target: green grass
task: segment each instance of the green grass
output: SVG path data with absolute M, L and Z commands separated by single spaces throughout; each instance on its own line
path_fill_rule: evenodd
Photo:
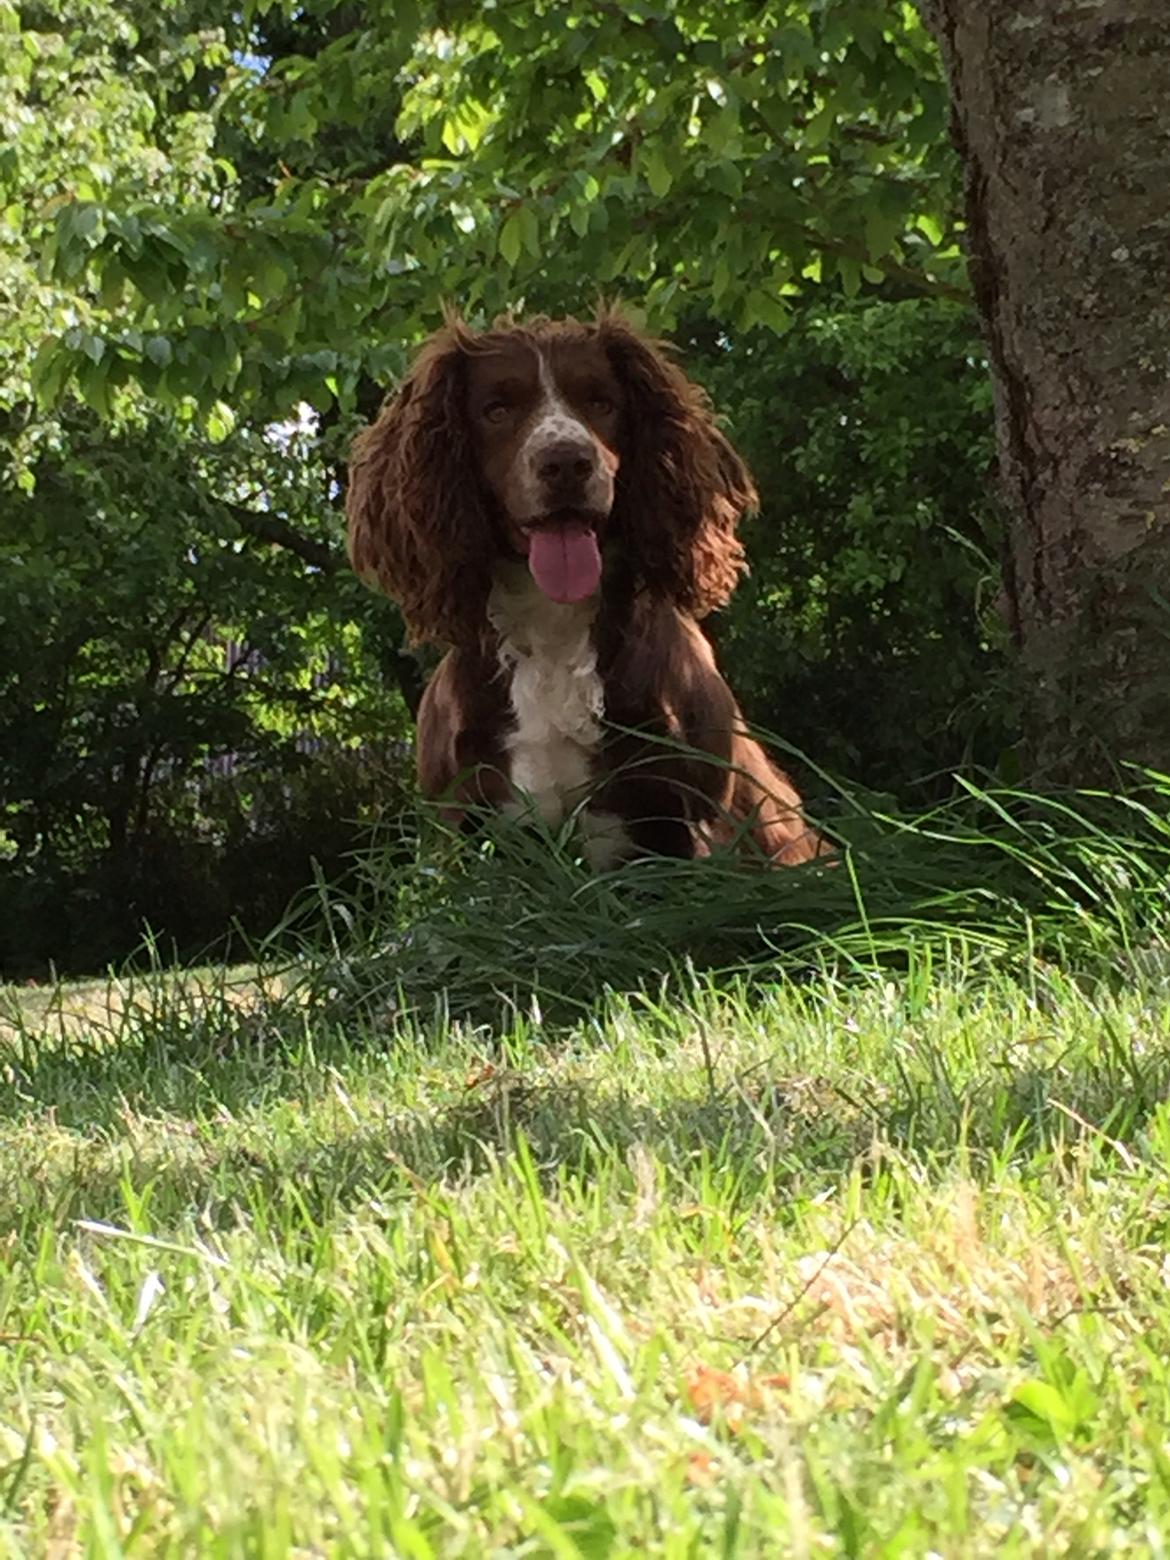
M 903 836 L 903 868 L 879 829 L 834 873 L 764 877 L 725 867 L 590 882 L 570 861 L 465 853 L 442 874 L 370 866 L 368 900 L 322 899 L 331 933 L 282 966 L 144 977 L 62 991 L 0 990 L 0 1546 L 17 1555 L 922 1555 L 1162 1553 L 1170 1522 L 1170 1179 L 1170 985 L 1158 809 L 1129 834 L 1108 833 L 1066 800 L 1065 829 L 1020 805 L 996 840 L 949 813 Z
M 727 854 L 699 862 L 649 861 L 595 876 L 574 858 L 571 825 L 558 836 L 511 829 L 503 842 L 490 834 L 479 844 L 448 840 L 412 864 L 380 847 L 369 854 L 359 891 L 345 899 L 322 889 L 301 911 L 308 953 L 304 975 L 316 1000 L 366 1001 L 379 1011 L 433 1013 L 484 1020 L 536 998 L 562 1016 L 587 1010 L 605 988 L 631 989 L 661 970 L 802 977 L 827 968 L 858 973 L 959 961 L 1023 970 L 1039 957 L 1097 975 L 1133 971 L 1170 930 L 1170 781 L 1157 780 L 1127 800 L 1088 793 L 1031 794 L 966 785 L 952 801 L 913 819 L 882 811 L 871 798 L 840 794 L 831 832 L 842 848 L 836 862 L 780 874 L 751 869 Z M 304 934 L 295 917 L 281 935 L 286 946 Z

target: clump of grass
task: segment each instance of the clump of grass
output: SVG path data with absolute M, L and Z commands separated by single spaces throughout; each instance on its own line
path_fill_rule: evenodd
M 400 850 L 370 849 L 361 864 L 359 891 L 344 899 L 324 886 L 279 935 L 282 944 L 299 944 L 299 976 L 311 1000 L 372 1006 L 388 1017 L 445 1010 L 451 1016 L 488 1018 L 511 1006 L 568 1014 L 582 1011 L 605 990 L 639 990 L 687 969 L 762 979 L 806 976 L 811 972 L 897 970 L 923 957 L 947 968 L 1014 967 L 1045 959 L 1096 976 L 1116 975 L 1148 958 L 1170 931 L 1170 789 L 1153 776 L 1141 792 L 1123 799 L 1085 791 L 1042 795 L 963 782 L 951 800 L 917 816 L 900 815 L 857 793 L 840 793 L 830 828 L 839 848 L 836 862 L 777 872 L 750 870 L 730 854 L 696 862 L 642 860 L 599 875 L 588 872 L 574 852 L 574 833 L 487 824 L 478 841 L 430 838 L 405 869 Z

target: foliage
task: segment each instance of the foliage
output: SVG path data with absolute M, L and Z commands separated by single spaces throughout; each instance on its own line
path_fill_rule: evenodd
M 490 1023 L 534 1000 L 553 1019 L 585 1008 L 607 990 L 646 991 L 674 972 L 695 970 L 721 981 L 744 976 L 777 980 L 901 971 L 912 958 L 943 969 L 1028 971 L 1037 959 L 1109 979 L 1126 974 L 1170 937 L 1170 784 L 1152 775 L 1142 793 L 1125 801 L 1074 792 L 1039 795 L 966 783 L 958 796 L 916 816 L 852 789 L 841 792 L 817 820 L 839 848 L 834 860 L 778 873 L 748 869 L 730 852 L 691 863 L 663 859 L 626 864 L 601 875 L 584 870 L 572 821 L 554 835 L 484 820 L 484 839 L 427 846 L 410 871 L 384 844 L 366 853 L 356 891 L 318 893 L 280 938 L 300 950 L 299 974 L 311 996 L 388 1023 L 441 1010 L 457 1019 Z
M 449 295 L 478 318 L 505 307 L 588 310 L 599 288 L 619 292 L 675 337 L 730 419 L 761 477 L 764 513 L 749 538 L 755 573 L 716 633 L 751 717 L 826 763 L 891 788 L 970 756 L 991 763 L 1005 739 L 985 693 L 998 673 L 996 637 L 979 597 L 994 533 L 979 486 L 987 429 L 983 367 L 958 304 L 923 295 L 962 293 L 952 217 L 954 165 L 940 133 L 943 96 L 934 54 L 911 6 L 875 0 L 510 5 L 247 5 L 232 13 L 208 0 L 0 2 L 5 137 L 0 162 L 0 447 L 0 697 L 0 884 L 20 911 L 5 960 L 100 958 L 133 945 L 142 919 L 190 947 L 239 918 L 257 930 L 274 914 L 275 884 L 304 882 L 318 843 L 337 861 L 353 839 L 340 820 L 398 813 L 407 759 L 399 744 L 421 683 L 393 609 L 356 589 L 341 561 L 338 497 L 347 440 Z M 267 796 L 262 834 L 287 871 L 258 870 L 238 826 L 253 792 Z M 300 799 L 281 816 L 276 801 L 284 774 Z M 173 889 L 186 871 L 204 906 Z
M 433 325 L 442 296 L 453 296 L 477 316 L 511 306 L 588 308 L 598 288 L 628 292 L 663 327 L 697 298 L 735 327 L 784 326 L 788 299 L 821 277 L 847 292 L 893 277 L 927 289 L 959 287 L 951 212 L 953 169 L 942 135 L 943 93 L 933 50 L 911 4 L 864 0 L 610 5 L 548 0 L 526 7 L 380 3 L 355 16 L 340 2 L 299 11 L 254 4 L 231 16 L 200 0 L 160 8 L 71 0 L 54 13 L 6 2 L 2 42 L 13 135 L 1 169 L 7 218 L 23 251 L 19 276 L 39 270 L 37 307 L 20 316 L 22 341 L 40 340 L 33 378 L 43 405 L 73 382 L 103 415 L 131 381 L 168 404 L 199 405 L 212 429 L 248 403 L 282 415 L 303 398 L 320 409 L 402 365 L 402 346 Z
M 7 910 L 0 947 L 4 967 L 26 969 L 51 956 L 72 969 L 123 953 L 139 938 L 144 917 L 189 948 L 223 932 L 235 919 L 263 931 L 309 874 L 313 857 L 338 870 L 358 816 L 381 790 L 383 807 L 398 804 L 405 713 L 397 685 L 383 681 L 380 651 L 368 628 L 372 602 L 339 563 L 334 512 L 307 451 L 319 447 L 313 431 L 290 426 L 265 439 L 245 430 L 216 447 L 162 416 L 113 432 L 80 412 L 59 422 L 52 447 L 43 444 L 34 468 L 35 492 L 0 488 L 0 848 L 0 883 Z M 276 848 L 284 865 L 261 867 L 260 855 Z
M 353 819 L 398 816 L 410 761 L 401 739 L 422 672 L 404 651 L 394 610 L 357 586 L 341 561 L 338 518 L 326 484 L 337 431 L 307 422 L 256 435 L 246 425 L 219 445 L 163 415 L 104 432 L 89 413 L 60 422 L 56 450 L 37 461 L 35 494 L 0 493 L 0 696 L 0 821 L 16 858 L 0 875 L 13 910 L 4 968 L 88 967 L 137 943 L 141 919 L 188 950 L 204 945 L 237 920 L 260 933 L 280 919 L 279 887 L 289 896 L 309 880 L 312 858 L 333 872 L 356 843 Z M 1001 738 L 986 696 L 1000 662 L 977 604 L 990 537 L 980 472 L 986 396 L 966 313 L 942 302 L 925 300 L 801 310 L 781 343 L 728 337 L 709 321 L 691 319 L 679 336 L 689 365 L 734 412 L 734 433 L 759 473 L 763 515 L 748 533 L 753 572 L 715 628 L 724 662 L 752 717 L 829 768 L 903 795 L 931 766 L 997 756 Z M 276 800 L 282 773 L 300 799 L 282 814 Z M 239 828 L 247 797 L 259 790 L 252 834 Z M 802 783 L 817 797 L 825 783 L 797 760 Z M 306 786 L 319 810 L 305 815 Z M 231 778 L 214 778 L 230 755 Z
M 992 785 L 914 816 L 843 789 L 829 819 L 846 846 L 837 865 L 781 875 L 665 861 L 588 877 L 563 841 L 520 836 L 368 855 L 364 884 L 321 890 L 248 977 L 161 973 L 81 990 L 0 990 L 0 1214 L 7 1260 L 0 1269 L 0 1540 L 14 1552 L 548 1554 L 1100 1552 L 1149 1548 L 1167 1528 L 1164 1197 L 1167 1158 L 1167 788 L 1155 777 L 1141 799 L 1023 795 Z M 979 486 L 987 432 L 981 366 L 962 315 L 907 298 L 957 288 L 937 67 L 910 6 L 881 0 L 537 0 L 213 5 L 204 0 L 0 0 L 0 438 L 0 844 L 9 850 L 3 931 L 25 955 L 33 916 L 75 935 L 65 909 L 90 903 L 89 932 L 165 904 L 173 930 L 253 905 L 262 924 L 313 857 L 340 860 L 352 813 L 400 813 L 398 738 L 418 683 L 389 609 L 360 594 L 338 562 L 337 475 L 346 434 L 449 292 L 472 309 L 587 307 L 597 280 L 630 294 L 686 345 L 762 475 L 755 578 L 720 631 L 754 714 L 877 780 L 997 736 L 995 715 L 935 730 L 997 672 L 993 630 L 978 587 L 995 536 Z
M 752 572 L 714 627 L 725 666 L 751 717 L 829 770 L 902 795 L 932 772 L 996 764 L 1010 733 L 1005 629 L 996 613 L 999 540 L 988 475 L 992 458 L 990 390 L 978 336 L 968 310 L 943 301 L 921 299 L 832 306 L 809 301 L 779 341 L 755 333 L 710 345 L 694 340 L 688 354 L 720 405 L 730 409 L 735 438 L 750 459 L 761 493 L 761 517 L 744 530 Z

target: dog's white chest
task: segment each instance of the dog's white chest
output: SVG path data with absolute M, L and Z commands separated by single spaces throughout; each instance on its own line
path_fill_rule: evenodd
M 601 739 L 604 695 L 592 634 L 596 601 L 561 606 L 543 597 L 524 570 L 524 576 L 497 580 L 490 597 L 489 614 L 499 636 L 501 667 L 506 678 L 515 725 L 505 744 L 511 784 L 526 800 L 515 804 L 519 813 L 529 804 L 548 825 L 557 826 L 586 800 Z M 627 840 L 620 820 L 610 814 L 583 808 L 579 817 L 587 856 L 594 867 L 605 868 L 626 852 Z
M 595 603 L 560 605 L 547 600 L 527 581 L 494 587 L 489 610 L 500 637 L 500 656 L 516 726 L 506 741 L 512 785 L 528 797 L 544 821 L 556 825 L 581 801 L 592 775 L 592 762 L 601 738 L 603 691 L 591 634 Z

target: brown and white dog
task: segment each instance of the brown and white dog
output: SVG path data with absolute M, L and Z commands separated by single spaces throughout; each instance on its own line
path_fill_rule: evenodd
M 751 737 L 697 620 L 729 599 L 745 564 L 735 525 L 756 497 L 749 471 L 715 424 L 707 398 L 656 345 L 608 309 L 592 323 L 540 318 L 476 333 L 454 319 L 424 345 L 403 385 L 354 444 L 348 498 L 350 556 L 357 573 L 398 602 L 413 639 L 451 647 L 423 695 L 418 722 L 418 774 L 425 796 L 443 801 L 447 818 L 460 823 L 469 807 L 535 812 L 552 826 L 575 814 L 588 860 L 600 869 L 633 854 L 702 855 L 717 841 L 740 837 L 773 863 L 802 863 L 824 850 L 791 783 Z

